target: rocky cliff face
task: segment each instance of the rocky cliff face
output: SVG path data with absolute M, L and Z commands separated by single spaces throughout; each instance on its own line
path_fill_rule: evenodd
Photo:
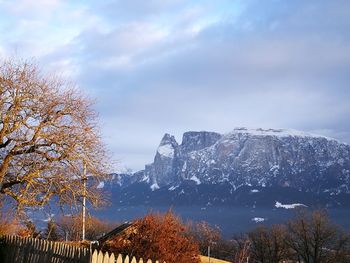
M 153 163 L 145 166 L 145 177 L 147 181 L 151 183 L 152 190 L 163 186 L 172 185 L 179 183 L 184 180 L 190 179 L 186 173 L 186 163 L 190 153 L 203 150 L 213 145 L 221 138 L 221 134 L 210 132 L 186 132 L 183 136 L 183 140 L 181 145 L 178 144 L 173 136 L 165 134 L 157 150 Z
M 223 135 L 211 132 L 188 132 L 183 135 L 182 143 L 178 144 L 173 136 L 165 134 L 157 150 L 153 163 L 146 166 L 142 180 L 148 182 L 153 190 L 166 186 L 175 186 L 187 180 L 191 180 L 198 184 L 212 184 L 228 182 L 235 188 L 245 185 L 266 187 L 273 186 L 292 187 L 304 191 L 318 192 L 323 191 L 334 191 L 349 192 L 350 176 L 350 149 L 349 145 L 324 137 L 293 131 L 269 129 L 269 130 L 258 129 L 236 128 L 230 133 Z
M 140 171 L 132 175 L 119 176 L 119 184 L 126 187 L 140 183 L 148 187 L 149 191 L 153 193 L 156 203 L 159 194 L 166 195 L 169 202 L 175 202 L 187 194 L 186 201 L 191 201 L 197 198 L 203 203 L 211 203 L 216 200 L 232 203 L 249 199 L 253 193 L 260 198 L 268 198 L 270 203 L 282 198 L 288 192 L 289 197 L 294 197 L 308 196 L 307 200 L 312 200 L 322 195 L 323 203 L 329 203 L 331 198 L 333 203 L 346 203 L 350 193 L 350 146 L 328 138 L 291 130 L 235 128 L 232 132 L 225 134 L 210 132 L 185 132 L 180 145 L 172 135 L 165 134 L 159 145 L 153 163 L 146 166 L 144 171 Z M 143 188 L 145 196 L 138 199 L 149 198 L 150 194 Z M 256 198 L 252 198 L 253 204 L 260 201 Z

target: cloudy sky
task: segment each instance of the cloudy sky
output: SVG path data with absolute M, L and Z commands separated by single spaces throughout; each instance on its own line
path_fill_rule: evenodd
M 0 57 L 34 58 L 48 74 L 57 72 L 74 81 L 90 96 L 96 99 L 96 109 L 99 113 L 103 137 L 114 157 L 120 164 L 136 170 L 151 162 L 161 138 L 165 132 L 171 133 L 180 141 L 183 132 L 191 130 L 204 130 L 228 132 L 235 127 L 292 128 L 329 136 L 350 143 L 350 0 L 146 0 L 85 1 L 51 0 L 0 0 Z

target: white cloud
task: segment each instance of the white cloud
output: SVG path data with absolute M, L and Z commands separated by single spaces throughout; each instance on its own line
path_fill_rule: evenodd
M 260 0 L 242 1 L 177 1 L 105 1 L 101 2 L 69 1 L 0 1 L 0 7 L 3 11 L 0 20 L 0 56 L 15 53 L 19 56 L 30 57 L 35 56 L 48 72 L 59 72 L 70 77 L 84 87 L 88 93 L 97 97 L 104 137 L 117 158 L 133 168 L 142 168 L 144 163 L 152 161 L 158 143 L 164 132 L 174 133 L 179 140 L 183 132 L 190 130 L 208 130 L 226 132 L 237 126 L 292 128 L 313 131 L 324 131 L 325 135 L 350 142 L 350 126 L 347 121 L 350 111 L 348 100 L 350 96 L 349 83 L 350 52 L 349 48 L 350 2 L 346 0 L 332 1 L 267 1 L 262 4 Z
M 14 1 L 10 1 L 6 2 L 4 1 L 9 11 L 18 16 L 25 17 L 38 17 L 36 16 L 47 17 L 49 16 L 61 5 L 62 1 L 58 0 L 16 0 Z

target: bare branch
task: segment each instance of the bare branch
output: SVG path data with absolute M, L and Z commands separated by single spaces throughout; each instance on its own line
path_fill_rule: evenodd
M 89 175 L 88 199 L 95 205 L 100 199 L 99 192 L 96 186 L 108 173 L 108 161 L 104 146 L 101 141 L 96 123 L 96 115 L 92 108 L 92 103 L 77 91 L 75 87 L 58 78 L 50 78 L 42 75 L 35 65 L 26 62 L 10 61 L 3 61 L 0 65 L 0 179 L 0 194 L 12 197 L 17 203 L 19 207 L 42 205 L 48 202 L 54 195 L 59 203 L 73 205 L 78 202 L 82 192 L 81 174 L 83 160 L 87 163 Z

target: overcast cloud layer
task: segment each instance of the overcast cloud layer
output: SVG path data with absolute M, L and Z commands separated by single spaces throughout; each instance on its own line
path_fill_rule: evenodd
M 191 1 L 179 0 L 73 1 L 53 0 L 22 0 L 12 1 L 0 0 L 0 57 L 5 58 L 11 56 L 26 58 L 34 57 L 47 72 L 58 72 L 72 79 L 89 95 L 97 99 L 96 108 L 100 115 L 104 140 L 120 165 L 137 170 L 152 161 L 157 145 L 165 132 L 174 134 L 180 143 L 183 132 L 191 130 L 204 130 L 228 132 L 235 127 L 292 128 L 325 135 L 350 143 L 350 86 L 350 1 L 346 0 L 206 0 Z

